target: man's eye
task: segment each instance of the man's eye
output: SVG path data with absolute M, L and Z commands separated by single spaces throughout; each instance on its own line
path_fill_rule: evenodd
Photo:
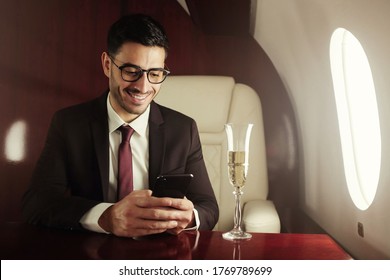
M 139 75 L 139 71 L 126 70 L 124 69 L 123 71 L 125 75 L 132 76 L 137 76 Z
M 156 72 L 152 72 L 149 74 L 153 77 L 159 77 L 160 75 L 160 73 Z

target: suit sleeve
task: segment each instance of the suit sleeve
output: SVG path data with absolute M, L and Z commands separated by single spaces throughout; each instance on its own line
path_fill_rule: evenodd
M 93 200 L 71 195 L 71 180 L 69 176 L 69 167 L 72 163 L 69 160 L 69 153 L 65 139 L 69 133 L 58 113 L 57 113 L 53 118 L 49 129 L 44 148 L 34 170 L 31 182 L 29 187 L 22 199 L 22 212 L 26 221 L 33 224 L 68 229 L 81 229 L 79 221 L 84 213 L 99 202 Z
M 191 131 L 191 146 L 189 155 L 187 160 L 186 173 L 190 173 L 194 174 L 194 180 L 192 181 L 187 194 L 187 198 L 191 200 L 194 204 L 195 208 L 198 212 L 200 221 L 200 230 L 212 230 L 217 222 L 219 215 L 219 211 L 218 206 L 212 186 L 207 172 L 203 156 L 198 130 L 195 122 L 193 121 Z

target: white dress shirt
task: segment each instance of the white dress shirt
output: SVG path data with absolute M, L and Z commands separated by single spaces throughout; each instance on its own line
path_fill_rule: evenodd
M 129 125 L 135 130 L 130 140 L 132 154 L 133 170 L 133 190 L 149 189 L 148 175 L 149 159 L 149 129 L 148 125 L 150 106 L 148 106 L 144 113 L 129 124 L 125 123 L 113 109 L 108 98 L 107 100 L 109 135 L 110 150 L 109 155 L 110 164 L 109 167 L 109 188 L 106 193 L 105 201 L 112 202 L 116 202 L 117 192 L 118 157 L 118 152 L 121 141 L 121 134 L 118 128 L 125 124 Z
M 111 105 L 109 100 L 110 92 L 107 98 L 108 123 L 109 131 L 109 184 L 108 189 L 103 189 L 104 202 L 97 205 L 84 214 L 80 221 L 80 222 L 85 229 L 97 232 L 108 233 L 98 225 L 98 219 L 104 211 L 116 201 L 117 193 L 118 160 L 117 158 L 119 146 L 121 142 L 121 133 L 117 129 L 122 125 L 126 124 L 114 110 Z M 144 113 L 129 124 L 134 130 L 134 132 L 130 140 L 133 164 L 133 190 L 149 189 L 148 173 L 149 167 L 149 128 L 148 124 L 149 118 L 150 106 L 148 106 Z M 190 229 L 197 229 L 199 226 L 199 220 L 197 211 L 194 209 L 196 223 L 196 227 Z

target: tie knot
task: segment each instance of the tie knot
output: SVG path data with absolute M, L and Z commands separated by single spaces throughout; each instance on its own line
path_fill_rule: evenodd
M 126 126 L 122 126 L 117 129 L 120 130 L 122 134 L 122 141 L 130 142 L 130 139 L 134 131 L 135 130 L 131 127 L 127 125 Z

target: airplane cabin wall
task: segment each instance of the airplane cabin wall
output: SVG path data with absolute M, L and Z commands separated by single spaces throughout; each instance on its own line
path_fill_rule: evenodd
M 390 174 L 390 150 L 387 144 L 390 140 L 390 109 L 390 86 L 389 82 L 390 72 L 390 19 L 388 15 L 390 8 L 390 1 L 384 0 L 326 0 L 257 0 L 255 38 L 270 57 L 283 81 L 291 98 L 298 121 L 301 171 L 300 204 L 302 209 L 357 259 L 390 259 L 390 202 Z M 365 211 L 359 210 L 353 203 L 349 195 L 344 172 L 335 99 L 333 88 L 329 57 L 330 38 L 334 30 L 339 27 L 346 28 L 358 38 L 368 56 L 376 89 L 382 139 L 382 157 L 380 179 L 376 195 L 371 206 Z M 357 235 L 358 221 L 364 225 L 364 237 Z

